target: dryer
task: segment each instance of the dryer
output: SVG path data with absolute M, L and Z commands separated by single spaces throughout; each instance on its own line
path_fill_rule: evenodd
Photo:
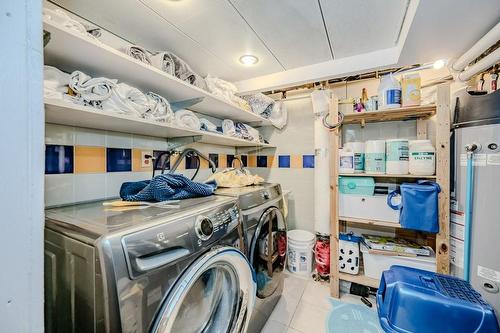
M 235 198 L 213 197 L 208 198 L 183 200 L 178 208 L 147 207 L 143 208 L 112 208 L 103 206 L 102 202 L 97 202 L 47 210 L 45 232 L 45 327 L 47 332 L 159 332 L 191 333 L 196 332 L 245 332 L 254 307 L 256 291 L 256 284 L 250 264 L 245 256 L 238 248 L 242 240 L 239 210 Z
M 233 197 L 238 198 L 245 241 L 245 253 L 256 275 L 257 287 L 255 307 L 248 331 L 254 333 L 260 332 L 274 309 L 282 294 L 284 281 L 284 268 L 286 264 L 286 254 L 287 226 L 285 216 L 285 204 L 280 184 L 265 183 L 260 185 L 237 188 L 220 188 L 216 190 L 216 195 Z

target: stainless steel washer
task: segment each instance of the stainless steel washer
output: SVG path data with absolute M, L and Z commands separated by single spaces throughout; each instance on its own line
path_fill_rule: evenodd
M 104 207 L 101 202 L 90 203 L 48 210 L 46 214 L 45 241 L 45 327 L 47 332 L 173 332 L 177 333 L 190 332 L 245 332 L 254 306 L 256 285 L 251 267 L 243 253 L 238 250 L 242 237 L 239 211 L 235 199 L 214 196 L 210 198 L 183 200 L 179 208 L 166 208 L 150 207 L 137 209 Z
M 284 279 L 283 271 L 286 263 L 286 235 L 287 227 L 284 215 L 284 201 L 280 184 L 265 184 L 240 188 L 221 188 L 215 191 L 217 195 L 234 197 L 238 198 L 244 233 L 246 250 L 245 252 L 256 274 L 257 284 L 257 297 L 254 310 L 248 332 L 260 332 L 268 319 L 282 294 Z

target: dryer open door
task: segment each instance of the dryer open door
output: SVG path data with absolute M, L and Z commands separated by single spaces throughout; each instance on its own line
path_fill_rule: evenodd
M 165 297 L 152 328 L 151 333 L 245 333 L 254 307 L 256 291 L 256 285 L 249 262 L 241 252 L 234 248 L 228 247 L 220 247 L 205 254 L 188 267 Z

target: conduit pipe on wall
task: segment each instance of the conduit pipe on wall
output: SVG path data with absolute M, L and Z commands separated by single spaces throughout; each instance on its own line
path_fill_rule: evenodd
M 330 96 L 332 92 L 329 90 L 315 90 L 311 95 L 313 110 L 315 115 L 314 130 L 315 163 L 314 174 L 314 225 L 316 233 L 323 235 L 330 235 L 330 175 L 329 130 L 323 126 L 323 118 L 329 111 Z
M 477 63 L 471 66 L 465 71 L 463 71 L 468 65 L 490 47 L 500 40 L 500 21 L 487 33 L 471 47 L 471 48 L 455 61 L 453 62 L 449 68 L 459 80 L 466 81 L 476 74 L 488 68 L 500 60 L 500 54 L 498 49 Z

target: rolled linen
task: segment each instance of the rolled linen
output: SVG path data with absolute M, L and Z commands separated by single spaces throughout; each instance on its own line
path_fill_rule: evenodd
M 250 105 L 253 112 L 265 118 L 269 118 L 275 101 L 271 98 L 261 93 L 256 94 L 244 96 L 242 98 L 249 102 Z
M 175 63 L 173 58 L 172 57 L 170 52 L 159 52 L 152 54 L 150 58 L 151 60 L 151 64 L 155 67 L 170 75 L 175 76 Z
M 237 133 L 235 125 L 233 121 L 229 119 L 224 119 L 222 125 L 223 134 L 227 136 L 236 137 L 242 138 L 241 137 L 238 133 Z
M 76 96 L 72 97 L 72 100 L 76 103 L 85 105 L 89 105 L 100 108 L 102 101 L 109 99 L 112 95 L 112 91 L 116 86 L 117 80 L 113 80 L 101 77 L 99 78 L 92 78 L 86 74 L 80 71 L 75 71 L 70 75 L 69 86 Z
M 136 45 L 129 45 L 122 48 L 122 51 L 126 54 L 135 59 L 147 64 L 152 65 L 151 57 L 146 49 L 140 46 Z
M 200 129 L 206 131 L 219 133 L 218 129 L 217 131 L 217 126 L 207 119 L 205 118 L 200 118 Z
M 175 76 L 184 81 L 189 83 L 202 89 L 207 90 L 207 87 L 205 81 L 201 76 L 194 72 L 188 64 L 182 59 L 173 53 L 169 53 L 174 62 L 175 66 Z
M 275 128 L 282 129 L 287 123 L 287 109 L 285 103 L 281 101 L 276 101 L 273 106 L 269 119 Z
M 71 30 L 91 39 L 98 41 L 98 39 L 87 31 L 86 27 L 80 22 L 71 18 L 68 14 L 63 11 L 59 9 L 51 10 L 53 9 L 45 8 L 43 10 L 43 16 L 47 19 L 64 27 L 69 30 Z
M 195 130 L 199 130 L 201 126 L 200 121 L 193 112 L 185 109 L 182 109 L 175 112 L 175 123 L 179 126 L 184 127 Z
M 259 136 L 260 138 L 259 131 L 250 126 L 240 122 L 235 122 L 229 119 L 225 119 L 222 124 L 223 134 L 229 136 L 244 139 L 250 141 L 259 142 Z
M 232 102 L 232 98 L 238 90 L 235 85 L 229 82 L 210 75 L 207 75 L 205 79 L 206 84 L 209 91 L 215 95 L 219 96 L 223 98 L 228 101 Z
M 149 92 L 145 94 L 149 102 L 149 109 L 143 115 L 144 118 L 149 119 L 153 119 L 161 122 L 172 123 L 174 120 L 174 114 L 170 105 L 168 101 L 163 97 L 159 95 L 152 92 Z
M 69 83 L 70 79 L 70 75 L 54 67 L 45 65 L 44 68 L 44 98 L 53 98 L 62 99 L 64 94 L 68 94 Z
M 109 99 L 102 101 L 102 106 L 103 110 L 106 110 L 139 117 L 143 117 L 143 114 L 148 111 L 150 106 L 148 98 L 139 90 L 124 83 L 119 83 L 112 89 L 112 93 Z

